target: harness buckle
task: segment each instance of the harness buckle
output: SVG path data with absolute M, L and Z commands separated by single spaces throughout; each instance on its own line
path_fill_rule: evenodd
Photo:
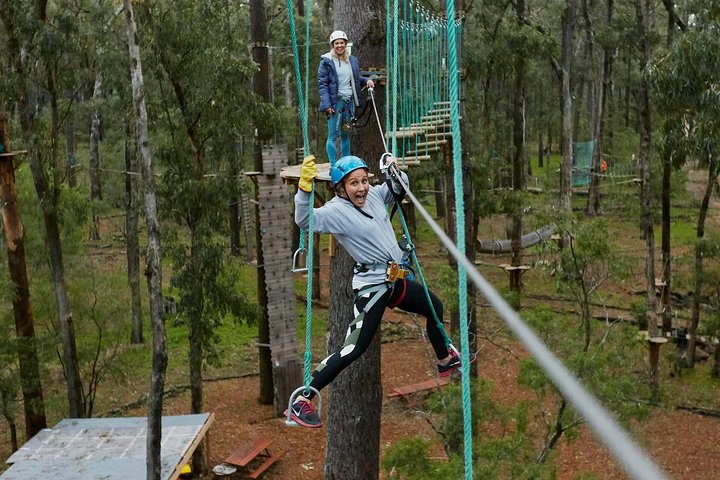
M 403 269 L 397 262 L 391 261 L 387 263 L 386 276 L 388 282 L 392 283 L 399 279 L 404 279 L 409 271 Z

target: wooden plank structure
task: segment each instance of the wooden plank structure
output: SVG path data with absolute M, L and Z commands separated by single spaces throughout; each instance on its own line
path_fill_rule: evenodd
M 291 269 L 292 259 L 292 247 L 289 232 L 292 220 L 289 206 L 291 202 L 288 190 L 280 175 L 280 170 L 287 165 L 288 159 L 286 146 L 276 146 L 263 147 L 262 152 L 263 173 L 254 177 L 258 190 L 258 226 L 260 230 L 267 295 L 267 313 L 269 321 L 269 345 L 273 370 L 275 403 L 278 409 L 283 408 L 301 378 L 301 365 L 297 351 L 296 303 L 294 285 Z
M 61 420 L 54 427 L 43 429 L 6 460 L 10 467 L 0 475 L 3 480 L 51 479 L 57 480 L 99 479 L 116 480 L 146 478 L 146 467 L 147 417 L 122 417 L 118 418 L 70 418 Z M 214 420 L 214 413 L 203 413 L 194 415 L 162 416 L 161 480 L 177 480 L 197 449 L 202 448 L 201 444 Z
M 397 387 L 392 387 L 391 391 L 387 396 L 391 398 L 402 397 L 416 393 L 429 391 L 447 385 L 449 382 L 449 378 L 432 378 L 418 383 Z
M 274 440 L 264 437 L 252 438 L 224 460 L 224 463 L 244 468 L 246 469 L 246 474 L 249 478 L 256 479 L 261 475 L 283 455 L 285 451 L 279 451 L 274 454 L 269 453 L 269 447 Z

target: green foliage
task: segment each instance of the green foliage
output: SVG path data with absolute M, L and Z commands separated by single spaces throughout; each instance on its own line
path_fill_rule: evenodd
M 643 300 L 639 300 L 631 303 L 630 306 L 630 311 L 633 318 L 637 321 L 638 327 L 641 330 L 648 330 L 647 306 L 647 302 Z
M 682 166 L 688 158 L 696 160 L 705 165 L 716 163 L 717 153 L 720 149 L 719 135 L 720 131 L 720 104 L 717 93 L 717 84 L 720 79 L 720 61 L 714 53 L 720 48 L 720 9 L 715 2 L 694 2 L 693 18 L 687 30 L 673 44 L 667 56 L 657 61 L 649 73 L 649 79 L 654 88 L 655 100 L 658 104 L 664 121 L 662 144 L 662 153 L 677 167 Z

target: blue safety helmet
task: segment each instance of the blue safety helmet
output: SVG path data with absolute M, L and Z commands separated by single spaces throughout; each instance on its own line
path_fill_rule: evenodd
M 365 162 L 360 158 L 356 156 L 351 155 L 349 156 L 345 156 L 336 161 L 330 170 L 331 181 L 334 188 L 351 172 L 361 168 L 369 171 L 369 168 Z

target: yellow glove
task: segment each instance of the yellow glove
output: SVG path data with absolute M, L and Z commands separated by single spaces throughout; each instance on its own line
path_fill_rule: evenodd
M 302 190 L 306 192 L 311 192 L 313 185 L 313 180 L 317 175 L 318 171 L 315 162 L 315 158 L 313 155 L 309 155 L 304 158 L 301 169 L 300 175 L 300 179 L 298 183 L 298 187 Z

